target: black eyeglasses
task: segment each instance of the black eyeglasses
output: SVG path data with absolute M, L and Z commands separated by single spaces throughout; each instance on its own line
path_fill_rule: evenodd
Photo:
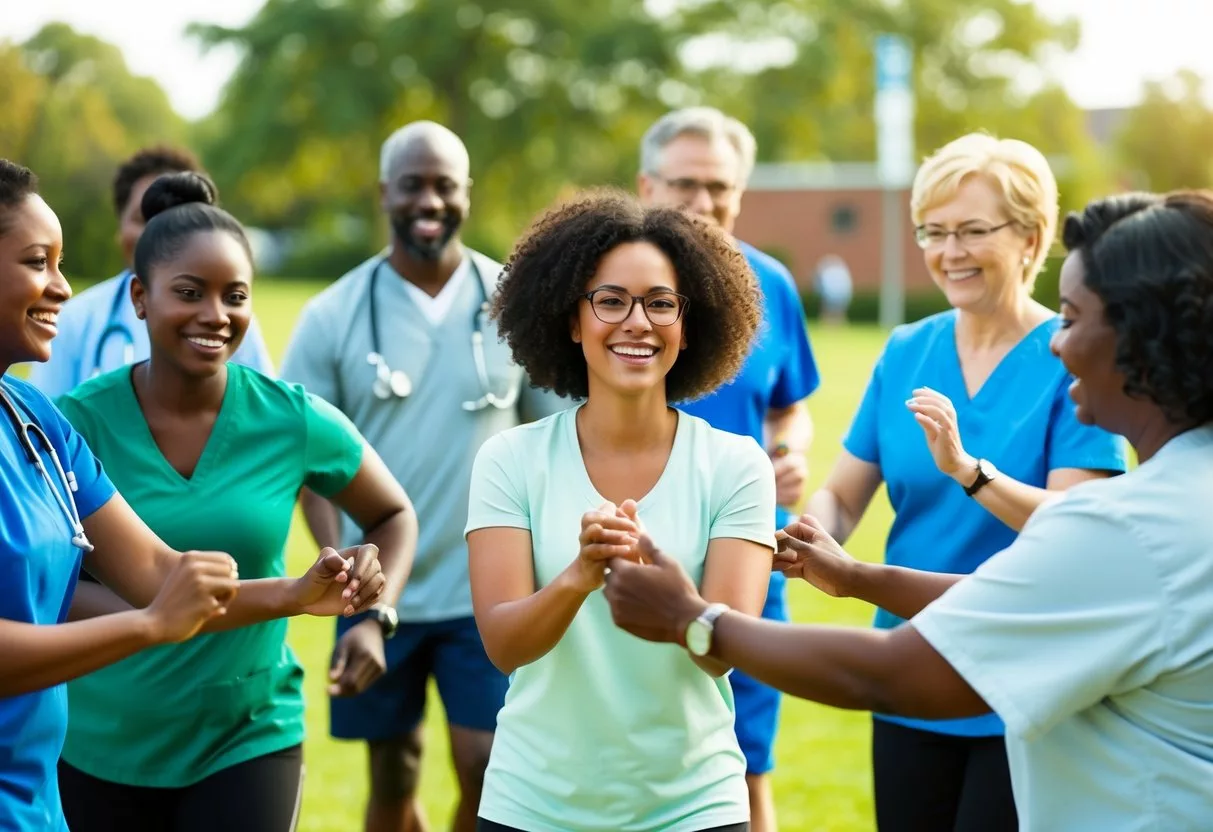
M 961 246 L 966 246 L 980 243 L 997 231 L 1012 225 L 1015 221 L 1008 221 L 996 226 L 976 225 L 969 225 L 950 231 L 937 227 L 919 226 L 915 228 L 915 237 L 919 247 L 925 249 L 936 248 L 944 245 L 950 236 L 955 235 Z
M 630 316 L 635 305 L 639 303 L 648 321 L 655 326 L 669 326 L 677 322 L 689 304 L 689 298 L 670 291 L 658 291 L 642 296 L 633 296 L 622 290 L 603 287 L 587 293 L 582 296 L 589 301 L 594 314 L 601 322 L 609 324 L 621 324 Z

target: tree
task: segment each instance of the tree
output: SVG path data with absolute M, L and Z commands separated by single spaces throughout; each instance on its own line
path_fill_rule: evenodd
M 63 227 L 68 271 L 90 279 L 105 276 L 119 269 L 122 260 L 114 243 L 115 221 L 110 201 L 110 184 L 117 164 L 140 146 L 157 141 L 180 142 L 186 125 L 172 109 L 166 95 L 153 80 L 131 75 L 118 48 L 96 38 L 78 34 L 65 24 L 52 22 L 20 46 L 0 43 L 0 106 L 7 115 L 0 127 L 0 155 L 31 167 L 40 177 L 42 194 L 57 212 Z
M 1137 187 L 1158 191 L 1213 186 L 1213 157 L 1209 154 L 1213 144 L 1213 111 L 1206 105 L 1203 79 L 1193 71 L 1183 70 L 1167 81 L 1146 83 L 1142 102 L 1127 113 L 1113 140 L 1113 151 L 1117 161 L 1124 169 L 1135 172 Z
M 229 195 L 259 223 L 284 226 L 334 214 L 357 213 L 368 230 L 375 228 L 379 145 L 394 128 L 422 117 L 440 120 L 462 136 L 470 149 L 474 182 L 470 241 L 501 257 L 530 218 L 568 185 L 630 184 L 636 170 L 639 137 L 651 121 L 686 95 L 678 53 L 682 33 L 632 0 L 528 0 L 497 11 L 468 2 L 363 0 L 273 0 L 243 29 L 203 26 L 194 29 L 206 44 L 234 44 L 244 56 L 208 129 L 207 160 Z

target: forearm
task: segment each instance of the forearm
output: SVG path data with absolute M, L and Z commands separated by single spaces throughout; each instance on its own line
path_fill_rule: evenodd
M 803 625 L 787 625 L 727 612 L 717 621 L 712 644 L 712 654 L 759 681 L 797 697 L 844 709 L 859 710 L 913 718 L 936 719 L 965 717 L 989 712 L 984 703 L 969 701 L 960 703 L 939 693 L 930 673 L 921 673 L 892 645 L 898 631 Z
M 853 532 L 860 518 L 852 515 L 842 503 L 834 492 L 827 488 L 822 488 L 814 492 L 806 503 L 804 511 L 816 518 L 824 527 L 829 535 L 840 544 L 844 544 Z
M 317 545 L 322 548 L 329 547 L 340 550 L 341 519 L 339 510 L 328 500 L 304 487 L 300 493 L 300 502 L 306 523 Z
M 764 421 L 764 432 L 767 439 L 767 451 L 773 451 L 780 446 L 785 446 L 789 453 L 806 453 L 813 439 L 813 423 L 807 407 L 801 402 L 787 408 L 769 410 Z
M 957 574 L 931 572 L 893 566 L 855 561 L 843 594 L 869 603 L 904 619 L 910 619 L 965 576 Z
M 237 595 L 227 607 L 226 614 L 209 620 L 202 628 L 201 632 L 214 632 L 234 629 L 280 618 L 301 614 L 302 610 L 293 606 L 290 600 L 290 590 L 296 581 L 289 578 L 265 578 L 240 581 Z
M 61 684 L 114 663 L 159 642 L 149 617 L 143 610 L 128 610 L 124 612 L 83 621 L 52 625 L 36 625 L 0 620 L 0 640 L 5 646 L 0 653 L 0 697 L 15 696 Z
M 526 597 L 497 604 L 482 614 L 477 614 L 477 622 L 486 651 L 496 667 L 507 674 L 546 655 L 564 635 L 589 595 L 577 587 L 569 574 L 574 565 L 556 578 L 553 582 Z
M 1022 530 L 1032 513 L 1046 501 L 1058 496 L 1058 492 L 1028 485 L 1000 473 L 977 492 L 972 498 L 1007 526 L 1018 532 Z M 976 477 L 975 465 L 967 466 L 953 477 L 962 488 L 972 483 Z
M 363 544 L 374 544 L 379 550 L 378 558 L 385 581 L 380 603 L 395 605 L 407 582 L 414 559 L 418 534 L 418 525 L 415 513 L 410 506 L 393 515 L 364 533 Z
M 80 621 L 132 610 L 132 606 L 107 587 L 99 583 L 80 579 L 77 584 L 72 600 L 68 616 L 68 621 Z

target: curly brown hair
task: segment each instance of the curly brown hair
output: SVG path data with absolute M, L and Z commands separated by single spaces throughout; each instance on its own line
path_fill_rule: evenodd
M 737 374 L 749 352 L 759 323 L 761 303 L 756 279 L 743 255 L 721 229 L 677 209 L 642 207 L 633 197 L 612 188 L 587 192 L 540 215 L 516 245 L 502 275 L 494 310 L 500 332 L 533 384 L 570 398 L 588 397 L 588 369 L 581 347 L 570 338 L 570 319 L 605 254 L 623 244 L 646 241 L 661 250 L 674 266 L 681 294 L 689 298 L 683 325 L 687 344 L 666 377 L 666 394 L 670 403 L 691 400 L 710 393 Z

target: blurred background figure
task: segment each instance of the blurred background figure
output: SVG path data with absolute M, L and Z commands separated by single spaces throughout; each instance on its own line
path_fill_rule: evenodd
M 845 323 L 847 310 L 851 302 L 853 289 L 851 273 L 845 262 L 840 256 L 832 254 L 822 258 L 814 271 L 814 287 L 821 300 L 820 317 L 823 323 L 833 325 Z

